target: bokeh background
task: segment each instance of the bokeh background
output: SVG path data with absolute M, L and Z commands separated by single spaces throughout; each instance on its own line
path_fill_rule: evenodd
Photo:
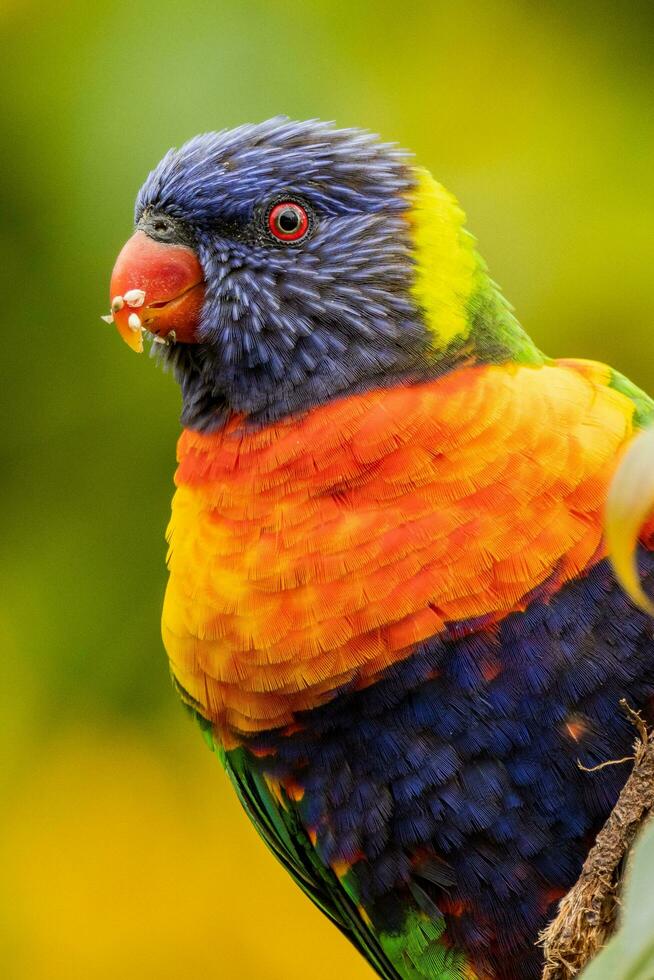
M 198 975 L 210 980 L 322 980 L 335 975 L 362 980 L 373 975 L 277 867 L 241 813 L 223 774 L 171 691 L 157 628 L 165 580 L 162 533 L 168 517 L 179 399 L 171 379 L 129 351 L 97 317 L 108 309 L 107 283 L 114 256 L 130 230 L 133 198 L 146 173 L 167 149 L 196 133 L 282 113 L 367 126 L 408 146 L 460 197 L 492 271 L 514 303 L 522 321 L 548 352 L 606 359 L 654 391 L 654 56 L 652 3 L 579 2 L 338 2 L 126 0 L 83 2 L 0 0 L 0 371 L 1 433 L 0 570 L 0 975 L 10 980 L 170 980 Z

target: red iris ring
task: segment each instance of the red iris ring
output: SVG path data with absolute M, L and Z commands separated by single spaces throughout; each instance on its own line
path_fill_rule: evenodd
M 300 240 L 306 235 L 309 229 L 309 217 L 304 207 L 293 201 L 281 201 L 273 206 L 268 215 L 268 226 L 271 233 L 275 238 L 281 241 L 291 242 Z M 290 230 L 285 230 L 282 223 L 287 215 L 291 211 L 296 220 L 296 227 Z

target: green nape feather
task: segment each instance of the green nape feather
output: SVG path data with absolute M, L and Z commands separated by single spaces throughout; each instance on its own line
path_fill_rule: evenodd
M 445 928 L 443 919 L 434 907 L 432 916 L 417 906 L 409 910 L 402 931 L 395 933 L 377 932 L 361 915 L 356 878 L 352 871 L 340 878 L 322 861 L 301 820 L 297 804 L 282 791 L 280 800 L 257 769 L 253 757 L 245 749 L 226 750 L 215 741 L 209 724 L 185 700 L 198 722 L 208 745 L 219 757 L 247 814 L 265 843 L 303 891 L 354 945 L 383 980 L 462 980 L 475 976 L 466 968 L 464 956 L 448 948 L 443 940 Z
M 610 369 L 610 375 L 609 386 L 627 397 L 634 403 L 635 409 L 633 423 L 636 428 L 642 429 L 651 425 L 654 420 L 654 400 L 641 389 L 622 374 L 614 369 Z

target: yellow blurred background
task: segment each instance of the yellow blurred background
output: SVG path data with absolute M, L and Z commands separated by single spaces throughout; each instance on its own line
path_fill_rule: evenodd
M 577 2 L 315 2 L 195 0 L 1 1 L 0 6 L 0 281 L 2 285 L 2 499 L 0 503 L 0 645 L 2 654 L 0 804 L 0 975 L 8 980 L 166 980 L 196 976 L 212 980 L 326 980 L 334 975 L 362 980 L 373 975 L 279 869 L 245 819 L 215 758 L 207 750 L 171 690 L 157 629 L 165 578 L 162 537 L 169 506 L 179 403 L 175 385 L 146 359 L 134 357 L 98 316 L 108 310 L 107 281 L 115 254 L 130 231 L 133 198 L 144 177 L 168 147 L 196 133 L 282 113 L 366 126 L 411 148 L 460 198 L 495 277 L 515 304 L 522 322 L 549 353 L 604 358 L 654 392 L 654 263 L 654 8 L 651 3 Z

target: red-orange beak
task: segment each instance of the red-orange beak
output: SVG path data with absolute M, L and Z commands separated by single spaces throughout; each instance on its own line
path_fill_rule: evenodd
M 110 290 L 111 314 L 103 319 L 112 319 L 125 342 L 136 352 L 143 351 L 143 328 L 163 340 L 167 338 L 187 343 L 195 343 L 205 289 L 204 274 L 195 252 L 189 247 L 156 242 L 142 231 L 137 231 L 127 242 L 119 254 L 112 273 Z

